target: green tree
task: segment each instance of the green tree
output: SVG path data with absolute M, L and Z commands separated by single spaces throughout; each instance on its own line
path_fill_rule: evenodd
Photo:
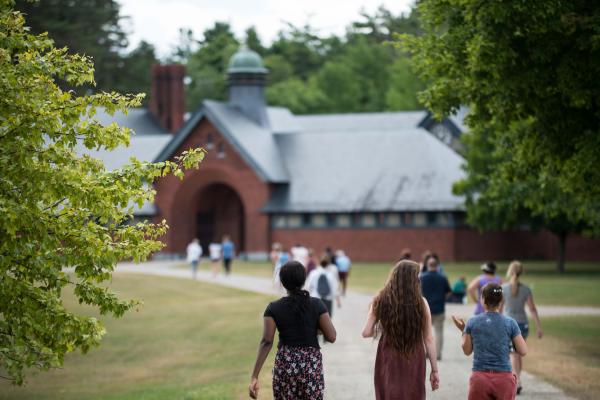
M 84 85 L 77 88 L 78 93 L 101 90 L 143 91 L 150 87 L 150 71 L 139 75 L 130 74 L 131 69 L 142 70 L 157 62 L 153 51 L 149 52 L 149 44 L 143 43 L 131 54 L 127 54 L 126 49 L 128 45 L 127 36 L 121 25 L 120 5 L 114 0 L 82 0 L 78 1 L 62 0 L 19 0 L 15 3 L 17 9 L 26 14 L 28 23 L 33 33 L 48 32 L 58 48 L 67 47 L 74 53 L 87 55 L 94 60 L 96 86 Z M 140 52 L 145 54 L 140 58 Z
M 270 104 L 289 108 L 293 112 L 297 114 L 322 113 L 327 99 L 326 95 L 320 90 L 314 79 L 305 82 L 297 78 L 292 78 L 269 86 L 266 90 L 266 100 Z
M 321 112 L 356 112 L 361 110 L 362 88 L 357 75 L 345 62 L 328 61 L 320 70 L 316 75 L 316 82 L 319 88 L 322 93 L 327 93 Z
M 289 79 L 293 77 L 293 68 L 289 62 L 281 55 L 274 54 L 266 56 L 263 60 L 266 68 L 268 69 L 268 73 L 267 77 L 269 86 L 285 80 Z
M 72 86 L 93 85 L 93 65 L 88 57 L 67 53 L 67 48 L 57 49 L 46 35 L 29 35 L 22 13 L 13 11 L 13 1 L 0 0 L 0 167 L 2 174 L 0 178 L 0 371 L 18 384 L 23 383 L 24 371 L 30 368 L 47 369 L 62 365 L 65 354 L 78 349 L 84 352 L 100 342 L 104 329 L 98 319 L 74 314 L 64 307 L 61 298 L 62 290 L 69 286 L 80 302 L 96 307 L 101 313 L 119 316 L 136 305 L 135 301 L 118 299 L 105 285 L 118 261 L 128 259 L 141 261 L 163 246 L 158 239 L 167 229 L 165 223 L 130 223 L 134 206 L 153 200 L 154 192 L 147 184 L 170 172 L 183 177 L 183 169 L 197 167 L 204 155 L 203 149 L 188 150 L 173 162 L 153 164 L 132 159 L 130 165 L 108 172 L 101 161 L 75 151 L 76 147 L 111 150 L 129 142 L 129 130 L 115 125 L 103 126 L 93 117 L 100 106 L 110 113 L 139 105 L 142 97 L 105 92 L 78 97 L 72 92 L 61 90 L 55 80 L 60 79 Z
M 245 43 L 248 48 L 258 53 L 259 55 L 264 56 L 267 50 L 263 45 L 254 26 L 250 26 L 252 27 L 247 28 L 245 32 Z
M 141 41 L 136 48 L 131 51 L 127 56 L 123 58 L 122 68 L 113 72 L 120 74 L 119 78 L 115 80 L 114 86 L 110 89 L 122 93 L 130 93 L 135 92 L 150 93 L 151 89 L 151 69 L 153 65 L 157 64 L 157 59 L 154 46 L 145 41 Z
M 231 31 L 229 24 L 220 22 L 216 22 L 214 26 L 208 29 L 203 32 L 203 40 L 199 42 L 199 48 L 188 57 L 187 68 L 187 75 L 192 79 L 186 89 L 186 102 L 188 109 L 192 110 L 199 106 L 204 99 L 208 98 L 218 100 L 224 100 L 226 97 L 226 71 L 229 60 L 238 48 L 239 44 Z
M 416 74 L 413 72 L 408 58 L 400 55 L 395 59 L 390 67 L 390 75 L 388 87 L 385 97 L 386 109 L 394 111 L 401 110 L 413 110 L 422 109 L 422 106 L 418 100 L 417 94 L 425 88 L 425 86 Z
M 503 215 L 510 208 L 520 211 L 518 220 L 510 219 L 515 223 L 536 221 L 548 229 L 562 232 L 560 249 L 564 249 L 566 233 L 580 231 L 592 235 L 600 234 L 600 84 L 597 78 L 600 69 L 600 3 L 584 1 L 535 0 L 526 2 L 483 2 L 472 0 L 422 0 L 418 6 L 425 35 L 418 37 L 403 37 L 402 45 L 412 52 L 415 65 L 428 86 L 419 97 L 438 117 L 453 112 L 462 104 L 470 105 L 470 111 L 467 121 L 473 136 L 490 135 L 486 138 L 473 138 L 466 152 L 491 151 L 495 156 L 492 171 L 470 163 L 481 155 L 467 155 L 469 177 L 457 186 L 458 192 L 472 196 L 467 203 L 470 221 L 481 228 L 504 227 L 506 223 L 494 215 Z M 480 216 L 486 210 L 491 219 L 484 225 Z M 558 269 L 563 271 L 565 263 L 559 262 Z M 481 179 L 487 179 L 490 184 L 481 184 Z M 563 228 L 554 228 L 557 220 Z

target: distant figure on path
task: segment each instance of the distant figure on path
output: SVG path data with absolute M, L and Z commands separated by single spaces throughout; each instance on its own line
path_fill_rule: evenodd
M 509 283 L 502 285 L 504 300 L 504 314 L 516 320 L 524 339 L 527 339 L 529 332 L 529 324 L 525 308 L 526 303 L 533 318 L 536 324 L 536 330 L 538 338 L 542 339 L 543 333 L 539 316 L 534 301 L 532 291 L 527 285 L 520 283 L 520 277 L 523 272 L 523 265 L 518 261 L 512 261 L 508 267 L 507 276 Z M 521 394 L 522 388 L 520 377 L 522 368 L 522 357 L 518 352 L 514 351 L 510 354 L 513 372 L 517 377 L 517 394 Z
M 331 247 L 330 248 L 329 246 L 325 248 L 325 253 L 329 259 L 332 264 L 336 265 L 336 256 L 334 252 Z
M 495 275 L 496 269 L 496 265 L 492 262 L 488 261 L 481 265 L 480 269 L 484 272 L 483 273 L 471 281 L 468 287 L 467 292 L 469 296 L 473 301 L 476 305 L 474 314 L 477 315 L 483 312 L 484 309 L 481 303 L 481 296 L 482 288 L 489 283 L 494 283 L 499 285 L 503 284 L 501 278 Z
M 411 252 L 410 248 L 405 248 L 401 250 L 401 255 L 400 259 L 403 260 L 410 260 L 411 258 Z
M 273 283 L 274 287 L 281 291 L 282 287 L 280 280 L 280 271 L 282 266 L 289 261 L 289 254 L 283 250 L 283 246 L 279 243 L 274 243 L 272 247 L 271 256 L 271 260 L 273 264 Z
M 315 258 L 315 254 L 313 249 L 309 247 L 308 252 L 308 261 L 306 265 L 307 277 L 317 266 L 317 262 Z
M 435 336 L 437 360 L 441 360 L 443 344 L 443 332 L 445 317 L 445 305 L 446 299 L 451 295 L 451 289 L 447 278 L 438 272 L 438 259 L 432 255 L 427 258 L 426 264 L 427 268 L 425 272 L 420 275 L 420 280 L 422 293 L 429 305 Z
M 320 299 L 310 297 L 308 292 L 302 290 L 306 279 L 305 267 L 297 261 L 289 261 L 281 268 L 280 275 L 281 281 L 288 295 L 276 301 L 269 303 L 264 313 L 263 335 L 258 348 L 258 352 L 249 387 L 249 396 L 254 399 L 258 398 L 259 386 L 258 377 L 264 363 L 272 347 L 276 328 L 279 333 L 279 341 L 273 369 L 273 400 L 297 399 L 302 400 L 323 400 L 324 380 L 322 357 L 317 337 L 318 331 L 322 332 L 326 341 L 333 343 L 336 339 L 336 331 L 324 304 Z
M 452 288 L 452 293 L 447 302 L 454 303 L 463 304 L 465 299 L 467 287 L 466 282 L 466 278 L 463 276 L 461 276 L 453 283 Z
M 503 297 L 501 286 L 495 283 L 488 283 L 483 287 L 482 296 L 485 313 L 481 313 L 470 318 L 467 323 L 462 319 L 452 316 L 454 323 L 463 334 L 462 339 L 462 347 L 464 354 L 468 356 L 473 353 L 473 371 L 469 381 L 469 389 L 468 400 L 515 400 L 517 385 L 517 377 L 513 374 L 509 355 L 511 350 L 511 345 L 520 356 L 526 356 L 527 348 L 516 321 L 499 313 Z
M 214 242 L 209 244 L 209 255 L 211 262 L 211 268 L 214 279 L 218 276 L 219 268 L 219 264 L 221 257 L 222 247 L 220 243 Z
M 199 243 L 199 239 L 195 238 L 188 245 L 186 251 L 186 258 L 187 262 L 191 265 L 193 279 L 196 279 L 197 275 L 197 271 L 198 265 L 200 261 L 200 257 L 202 256 L 202 248 Z
M 398 262 L 392 270 L 385 286 L 374 299 L 370 307 L 364 329 L 362 333 L 363 337 L 379 337 L 374 379 L 376 400 L 425 400 L 426 353 L 431 366 L 430 381 L 432 390 L 437 390 L 439 386 L 439 378 L 435 347 L 431 327 L 431 317 L 426 299 L 422 297 L 418 275 L 419 265 L 413 261 L 403 260 Z
M 299 243 L 298 243 L 290 249 L 291 256 L 293 261 L 297 261 L 299 262 L 306 268 L 308 263 L 309 253 L 308 249 L 306 247 Z
M 327 265 L 324 269 L 327 271 L 334 277 L 336 284 L 337 289 L 335 295 L 337 306 L 339 309 L 341 306 L 341 285 L 339 277 L 339 272 L 337 266 L 333 263 L 329 257 L 325 255 L 322 259 L 322 261 L 327 261 Z
M 222 252 L 223 264 L 225 271 L 225 275 L 229 275 L 231 271 L 231 263 L 235 256 L 235 247 L 229 236 L 225 235 L 221 244 L 222 248 Z
M 333 301 L 337 298 L 339 303 L 339 296 L 337 296 L 338 290 L 338 281 L 336 276 L 326 269 L 329 263 L 328 258 L 323 258 L 318 266 L 307 276 L 306 287 L 311 297 L 321 298 L 326 307 L 330 316 L 332 316 L 333 306 Z
M 349 257 L 345 253 L 343 250 L 337 250 L 336 253 L 336 265 L 338 269 L 338 272 L 342 288 L 341 292 L 345 297 L 346 292 L 348 279 L 350 272 L 351 265 L 351 261 Z

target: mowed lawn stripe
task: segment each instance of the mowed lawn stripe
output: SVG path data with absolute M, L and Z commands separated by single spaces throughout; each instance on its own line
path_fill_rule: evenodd
M 247 398 L 246 389 L 262 329 L 262 312 L 272 297 L 194 281 L 163 277 L 123 274 L 115 274 L 110 287 L 122 297 L 142 300 L 144 304 L 121 319 L 99 316 L 91 308 L 77 304 L 68 294 L 64 301 L 68 308 L 83 315 L 96 315 L 103 321 L 108 332 L 99 348 L 92 349 L 86 356 L 76 353 L 66 356 L 64 369 L 31 374 L 25 387 L 14 387 L 6 382 L 0 383 L 0 399 L 75 399 L 79 400 L 106 399 L 122 400 L 129 399 L 228 399 Z M 261 398 L 270 399 L 273 353 L 263 369 Z

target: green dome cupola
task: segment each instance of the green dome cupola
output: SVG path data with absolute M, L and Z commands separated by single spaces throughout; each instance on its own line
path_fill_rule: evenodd
M 251 73 L 266 74 L 267 70 L 264 66 L 261 56 L 254 51 L 249 49 L 245 46 L 243 46 L 232 56 L 229 62 L 227 71 L 229 74 L 236 73 Z
M 247 117 L 263 127 L 268 127 L 269 123 L 266 110 L 266 104 L 264 91 L 266 84 L 267 69 L 264 66 L 261 56 L 257 53 L 243 45 L 231 58 L 227 67 L 229 95 L 229 105 L 239 110 Z

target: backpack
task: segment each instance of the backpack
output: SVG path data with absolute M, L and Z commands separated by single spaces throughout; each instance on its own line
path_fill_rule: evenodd
M 331 294 L 331 289 L 326 273 L 322 273 L 319 277 L 317 283 L 317 292 L 321 298 L 325 298 Z

